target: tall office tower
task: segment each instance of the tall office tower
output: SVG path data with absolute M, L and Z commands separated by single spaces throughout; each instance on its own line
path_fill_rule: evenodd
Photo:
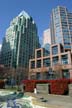
M 51 44 L 51 40 L 50 29 L 46 29 L 43 33 L 43 46 L 46 44 Z
M 51 43 L 53 44 L 58 43 L 62 43 L 62 45 L 63 45 L 65 50 L 68 51 L 66 50 L 71 50 L 72 46 L 72 14 L 70 11 L 69 13 L 66 7 L 62 7 L 58 6 L 56 8 L 52 10 L 51 19 L 50 30 L 51 28 Z
M 17 17 L 12 20 L 9 27 L 6 31 L 6 35 L 3 41 L 2 48 L 2 55 L 1 53 L 2 57 L 2 64 L 3 64 L 7 67 L 23 67 L 27 68 L 29 64 L 29 59 L 33 57 L 34 57 L 34 53 L 35 49 L 39 47 L 40 43 L 39 45 L 39 40 L 37 32 L 37 28 L 35 23 L 33 19 L 24 11 L 22 11 Z

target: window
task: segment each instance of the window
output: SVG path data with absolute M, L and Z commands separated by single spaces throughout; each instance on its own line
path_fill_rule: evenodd
M 64 45 L 65 50 L 66 49 L 70 49 L 71 47 L 71 45 L 66 45 L 68 44 Z
M 37 51 L 37 58 L 40 58 L 41 56 L 41 50 Z
M 65 69 L 66 70 L 62 70 L 63 74 L 63 77 L 66 78 L 70 78 L 69 70 Z
M 66 54 L 67 55 L 62 55 L 61 60 L 63 65 L 64 64 L 68 64 L 68 55 Z
M 49 73 L 48 72 L 44 72 L 43 74 L 43 78 L 44 80 L 49 79 Z
M 52 53 L 53 55 L 58 54 L 58 46 L 53 46 L 52 49 Z
M 50 55 L 50 51 L 44 49 L 43 52 L 43 56 L 49 56 Z
M 59 25 L 57 26 L 56 24 L 56 32 L 60 32 L 61 30 L 61 29 Z
M 57 64 L 59 59 L 57 58 L 59 57 L 53 57 L 53 62 L 52 60 L 53 64 L 53 65 Z
M 43 62 L 43 66 L 46 67 L 50 66 L 51 65 L 50 58 L 46 58 L 48 59 L 44 59 Z
M 69 30 L 72 31 L 72 26 L 69 26 Z
M 35 61 L 31 61 L 31 68 L 35 68 Z
M 41 60 L 37 60 L 37 68 L 40 68 L 41 66 Z
M 41 75 L 39 71 L 37 74 L 36 72 L 36 79 L 39 80 L 41 79 Z
M 58 37 L 56 37 L 56 43 L 62 43 L 62 37 L 60 36 Z

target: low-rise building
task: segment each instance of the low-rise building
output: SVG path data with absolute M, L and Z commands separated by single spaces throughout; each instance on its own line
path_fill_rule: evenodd
M 54 44 L 50 46 L 50 50 L 46 50 L 45 48 L 40 48 L 35 50 L 35 57 L 34 59 L 30 59 L 29 64 L 29 79 L 39 79 L 37 80 L 44 79 L 49 79 L 64 78 L 68 78 L 72 77 L 71 75 L 72 71 L 72 55 L 71 51 L 69 51 L 65 52 L 63 46 L 60 44 Z

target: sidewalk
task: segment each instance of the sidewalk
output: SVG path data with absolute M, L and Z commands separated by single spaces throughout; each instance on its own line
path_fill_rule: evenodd
M 39 105 L 47 108 L 72 108 L 72 97 L 68 96 L 57 95 L 47 94 L 39 94 L 29 93 L 25 93 L 26 95 L 34 97 L 33 101 L 32 99 L 33 104 Z

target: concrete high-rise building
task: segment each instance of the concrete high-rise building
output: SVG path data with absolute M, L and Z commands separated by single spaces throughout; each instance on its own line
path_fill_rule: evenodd
M 46 44 L 51 44 L 51 40 L 50 29 L 46 29 L 43 33 L 43 46 Z
M 12 20 L 8 29 L 6 30 L 6 34 L 3 40 L 2 49 L 1 56 L 2 54 L 2 64 L 3 64 L 8 67 L 23 67 L 27 68 L 29 64 L 29 59 L 33 58 L 34 57 L 34 53 L 35 49 L 39 47 L 40 46 L 39 41 L 38 35 L 37 32 L 37 27 L 34 21 L 31 16 L 30 16 L 24 11 L 22 11 L 17 17 Z
M 52 10 L 51 19 L 50 30 L 51 28 L 51 43 L 53 44 L 57 43 L 61 43 L 64 47 L 65 50 L 68 51 L 66 50 L 71 50 L 72 46 L 72 13 L 68 11 L 66 7 L 57 6 L 56 8 Z

